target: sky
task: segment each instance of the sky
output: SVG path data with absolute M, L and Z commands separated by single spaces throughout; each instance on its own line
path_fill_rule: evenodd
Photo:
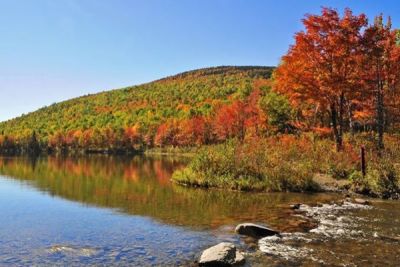
M 347 6 L 357 14 L 364 12 L 371 20 L 376 14 L 392 15 L 393 27 L 400 27 L 400 5 L 398 0 L 354 0 L 350 1 L 288 0 L 115 0 L 0 0 L 0 122 L 54 103 L 91 93 L 143 83 L 185 71 L 204 67 L 224 65 L 277 65 L 282 55 L 286 53 L 295 33 L 302 30 L 301 20 L 306 13 L 319 13 L 321 6 L 333 7 L 341 11 Z

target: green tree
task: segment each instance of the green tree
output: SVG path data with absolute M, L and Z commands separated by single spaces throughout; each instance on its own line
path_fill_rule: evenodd
M 285 96 L 272 91 L 271 89 L 267 89 L 265 95 L 260 98 L 259 105 L 263 111 L 268 117 L 268 122 L 271 126 L 276 127 L 277 131 L 282 133 L 285 132 L 293 132 L 294 128 L 291 123 L 294 115 L 294 111 L 288 100 Z

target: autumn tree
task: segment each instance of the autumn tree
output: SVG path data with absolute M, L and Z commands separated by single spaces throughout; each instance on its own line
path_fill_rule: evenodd
M 38 140 L 37 135 L 35 131 L 33 131 L 29 139 L 27 147 L 28 153 L 33 155 L 37 155 L 40 151 L 40 145 Z
M 258 104 L 263 112 L 268 115 L 268 121 L 267 121 L 269 125 L 275 128 L 275 131 L 283 133 L 290 133 L 295 129 L 291 123 L 294 113 L 292 108 L 287 98 L 283 95 L 277 93 L 268 88 L 265 93 L 260 99 Z
M 359 88 L 358 69 L 359 59 L 362 55 L 359 44 L 362 37 L 361 29 L 367 25 L 367 20 L 364 14 L 356 16 L 349 9 L 345 10 L 342 18 L 335 9 L 323 8 L 321 15 L 307 15 L 303 21 L 305 31 L 298 32 L 295 36 L 295 44 L 291 46 L 288 52 L 282 59 L 282 63 L 276 70 L 276 89 L 280 92 L 286 94 L 293 104 L 297 106 L 307 103 L 317 112 L 328 112 L 338 151 L 342 148 L 342 139 L 346 109 L 350 107 L 353 100 L 357 97 L 355 88 Z
M 140 148 L 142 141 L 142 137 L 140 131 L 140 125 L 138 124 L 133 125 L 135 126 L 129 127 L 125 127 L 123 135 L 123 144 L 125 148 L 129 150 L 134 149 L 140 149 Z
M 207 139 L 206 128 L 206 121 L 203 117 L 199 116 L 197 116 L 192 118 L 183 120 L 179 122 L 178 144 L 182 146 L 199 145 L 201 145 L 205 143 Z
M 168 145 L 177 146 L 179 143 L 178 134 L 179 136 L 179 128 L 178 123 L 176 119 L 170 119 L 160 125 L 157 130 L 154 140 L 155 145 L 160 146 Z
M 267 131 L 268 127 L 268 114 L 264 111 L 262 109 L 260 105 L 261 100 L 262 96 L 262 92 L 260 88 L 254 87 L 253 89 L 245 101 L 244 113 L 246 117 L 245 123 L 246 131 L 252 135 L 259 136 L 263 134 Z
M 54 149 L 57 150 L 61 151 L 65 151 L 67 147 L 66 139 L 64 133 L 60 132 L 62 131 L 58 131 L 52 135 L 49 139 L 49 146 Z
M 376 17 L 374 23 L 368 27 L 365 31 L 363 39 L 364 59 L 364 74 L 363 78 L 366 82 L 365 84 L 369 92 L 374 96 L 375 108 L 375 117 L 377 137 L 377 146 L 379 150 L 384 148 L 383 136 L 388 115 L 386 111 L 385 103 L 389 102 L 384 98 L 391 93 L 394 98 L 398 92 L 398 86 L 400 79 L 400 61 L 398 41 L 398 32 L 392 29 L 391 19 L 389 18 L 385 26 L 382 15 Z

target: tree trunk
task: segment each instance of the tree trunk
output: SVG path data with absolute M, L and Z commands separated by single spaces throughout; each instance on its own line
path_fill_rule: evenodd
M 343 120 L 344 110 L 344 104 L 345 100 L 344 93 L 342 92 L 339 98 L 339 114 L 338 118 L 339 128 L 339 136 L 341 141 L 343 138 L 343 130 L 344 124 Z
M 348 110 L 349 122 L 349 128 L 351 135 L 354 135 L 355 131 L 354 127 L 353 114 L 352 105 L 351 102 L 348 106 Z
M 377 93 L 377 105 L 376 109 L 377 115 L 376 121 L 377 125 L 377 146 L 379 150 L 383 149 L 384 147 L 383 137 L 384 133 L 384 109 L 383 98 L 383 94 L 381 86 L 379 86 L 380 88 Z
M 336 148 L 338 152 L 339 151 L 342 149 L 342 139 L 340 134 L 339 133 L 337 122 L 337 113 L 336 106 L 333 102 L 330 107 L 331 123 L 332 129 L 333 131 L 336 144 Z
M 380 150 L 384 148 L 383 136 L 384 134 L 384 103 L 383 86 L 383 82 L 381 78 L 379 65 L 378 63 L 377 77 L 377 81 L 376 100 L 376 116 L 377 144 L 377 148 Z

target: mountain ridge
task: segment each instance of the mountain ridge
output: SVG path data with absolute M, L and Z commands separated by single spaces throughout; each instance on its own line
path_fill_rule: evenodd
M 37 109 L 3 121 L 0 121 L 0 125 L 19 118 L 30 115 L 30 114 L 52 106 L 82 98 L 94 96 L 104 93 L 107 93 L 112 91 L 119 90 L 130 89 L 136 87 L 150 84 L 158 82 L 162 82 L 166 81 L 173 80 L 201 72 L 203 71 L 207 73 L 204 76 L 212 74 L 217 74 L 217 73 L 227 69 L 234 70 L 266 70 L 275 69 L 275 66 L 248 65 L 241 66 L 231 65 L 219 65 L 221 66 L 210 67 L 206 67 L 182 72 L 164 77 L 147 82 L 129 86 L 100 91 L 95 93 L 90 93 L 68 99 L 53 103 L 53 104 L 43 106 Z
M 146 83 L 117 89 L 108 90 L 93 94 L 88 94 L 56 103 L 6 121 L 0 122 L 0 135 L 15 140 L 28 140 L 33 133 L 39 136 L 42 142 L 49 143 L 53 137 L 57 139 L 57 135 L 63 135 L 65 140 L 72 132 L 83 131 L 90 129 L 102 131 L 109 129 L 116 131 L 139 125 L 142 131 L 149 132 L 154 137 L 159 126 L 169 120 L 187 120 L 198 116 L 206 117 L 215 112 L 215 108 L 231 102 L 235 99 L 243 99 L 249 95 L 252 90 L 254 81 L 259 80 L 269 80 L 275 67 L 263 66 L 218 66 L 192 70 L 169 76 Z

